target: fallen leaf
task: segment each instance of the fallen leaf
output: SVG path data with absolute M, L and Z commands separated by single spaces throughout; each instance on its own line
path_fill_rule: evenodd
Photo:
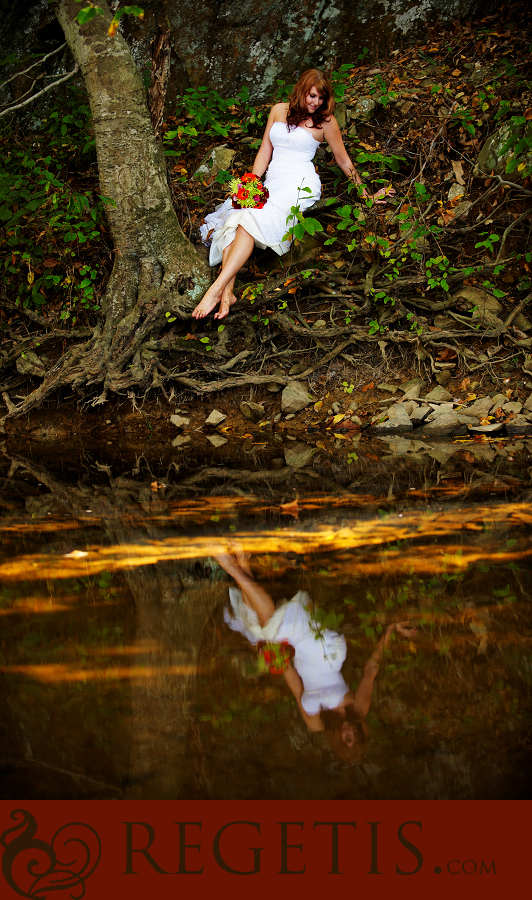
M 150 486 L 151 486 L 152 491 L 157 492 L 158 488 L 158 484 L 156 480 L 155 482 L 152 482 Z
M 373 389 L 375 385 L 375 383 L 374 382 L 370 382 L 361 388 L 362 391 L 365 392 Z
M 456 161 L 456 160 L 451 163 L 456 180 L 460 185 L 464 186 L 465 182 L 463 177 L 464 173 L 463 172 L 463 165 L 461 161 Z
M 297 286 L 291 288 L 289 288 L 288 293 L 293 294 L 298 290 Z
M 345 414 L 341 413 L 335 415 L 332 420 L 332 424 L 334 425 L 341 421 L 345 418 Z
M 372 454 L 366 453 L 365 455 L 367 459 L 378 461 L 378 456 Z
M 454 359 L 457 357 L 456 351 L 450 348 L 446 348 L 439 353 L 437 358 L 443 361 Z
M 290 502 L 280 505 L 279 509 L 283 514 L 287 514 L 297 518 L 299 517 L 299 511 L 298 498 Z
M 359 141 L 359 145 L 369 152 L 374 151 L 375 148 L 373 146 L 366 143 L 362 141 Z
M 315 403 L 313 408 L 315 412 L 319 412 L 322 409 L 323 405 L 323 401 L 321 400 Z
M 48 268 L 56 267 L 59 263 L 59 261 L 55 259 L 52 258 L 48 258 L 43 261 L 43 265 Z
M 458 77 L 462 74 L 460 70 L 456 69 L 451 73 L 452 77 Z

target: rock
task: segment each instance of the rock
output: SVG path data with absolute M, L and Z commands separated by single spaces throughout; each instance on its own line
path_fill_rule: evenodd
M 449 381 L 451 377 L 451 372 L 447 369 L 443 369 L 436 374 L 436 381 L 441 385 L 445 385 Z
M 266 384 L 267 390 L 272 393 L 276 393 L 282 390 L 283 385 L 277 382 L 271 382 Z M 272 375 L 281 377 L 285 377 L 285 370 L 279 367 L 272 372 Z
M 172 443 L 172 447 L 179 448 L 185 445 L 191 441 L 191 435 L 178 435 Z
M 465 300 L 469 308 L 476 307 L 482 310 L 486 309 L 490 312 L 496 314 L 501 311 L 502 307 L 497 299 L 483 290 L 467 285 L 465 285 L 452 296 L 453 301 Z
M 387 436 L 383 435 L 382 440 L 386 442 L 392 454 L 397 455 L 405 455 L 412 447 L 412 440 L 397 436 Z
M 16 367 L 18 372 L 23 375 L 35 375 L 44 377 L 46 373 L 46 368 L 43 362 L 33 350 L 25 350 L 16 360 Z
M 302 382 L 294 381 L 285 387 L 282 393 L 281 402 L 281 406 L 283 413 L 295 413 L 300 411 L 305 408 L 313 402 L 315 398 L 310 395 L 306 386 Z
M 340 130 L 345 130 L 347 123 L 347 108 L 345 103 L 341 102 L 336 104 L 334 114 L 340 128 Z
M 333 413 L 337 414 L 341 412 L 341 406 L 338 402 L 334 402 L 332 405 Z
M 455 206 L 453 211 L 455 219 L 461 218 L 465 218 L 468 214 L 472 206 L 473 205 L 471 201 L 463 201 Z
M 410 416 L 410 418 L 414 425 L 420 425 L 432 411 L 432 407 L 428 406 L 421 406 L 413 410 Z
M 220 447 L 227 443 L 227 439 L 218 434 L 208 435 L 207 438 L 210 442 L 215 448 Z
M 475 173 L 477 177 L 484 177 L 492 172 L 511 182 L 522 183 L 522 175 L 516 170 L 511 173 L 507 173 L 506 168 L 507 162 L 515 157 L 514 151 L 510 149 L 503 152 L 504 146 L 510 138 L 518 138 L 521 132 L 520 128 L 507 123 L 487 138 L 478 155 Z M 532 153 L 525 153 L 520 160 L 528 166 L 532 165 Z
M 362 425 L 362 421 L 361 420 L 357 415 L 353 415 L 350 419 L 351 422 L 358 425 Z
M 271 464 L 273 469 L 278 470 L 284 468 L 286 464 L 284 458 L 278 457 L 273 459 Z
M 214 149 L 204 157 L 193 176 L 198 179 L 213 178 L 222 170 L 229 170 L 233 159 L 237 152 L 230 149 L 225 145 L 220 145 Z
M 448 200 L 452 202 L 465 195 L 465 187 L 456 183 L 451 185 L 448 194 Z
M 508 401 L 508 397 L 501 393 L 495 395 L 492 399 L 492 406 L 489 412 L 492 415 L 496 413 L 497 409 L 502 408 Z
M 399 385 L 399 389 L 404 392 L 407 393 L 414 399 L 419 396 L 419 392 L 415 395 L 410 393 L 411 389 L 419 386 L 420 390 L 425 386 L 426 382 L 420 377 L 416 377 L 408 380 L 404 382 Z
M 473 433 L 495 433 L 503 430 L 503 423 L 493 423 L 488 425 L 479 425 L 473 424 L 468 426 L 469 430 Z
M 364 96 L 359 98 L 355 107 L 351 113 L 352 119 L 358 119 L 362 121 L 366 121 L 370 119 L 376 107 L 375 101 L 368 96 Z
M 248 420 L 255 422 L 259 422 L 265 415 L 265 410 L 262 405 L 249 401 L 244 401 L 240 403 L 240 410 L 243 416 Z
M 222 423 L 226 419 L 226 415 L 215 409 L 214 409 L 207 418 L 205 422 L 206 425 L 214 426 L 215 427 Z
M 348 133 L 350 138 L 351 137 L 357 139 L 358 139 L 359 135 L 358 134 L 356 123 L 352 125 L 351 126 Z
M 403 403 L 396 403 L 388 409 L 388 419 L 400 426 L 404 426 L 406 430 L 411 430 L 412 426 L 409 414 Z
M 323 319 L 319 319 L 312 324 L 311 329 L 317 330 L 323 328 L 327 326 L 327 322 Z M 299 370 L 304 372 L 304 369 Z
M 356 411 L 358 408 L 358 404 L 356 400 L 352 400 L 349 404 L 348 406 L 348 410 L 351 411 Z M 532 392 L 529 398 L 532 404 Z
M 452 395 L 440 385 L 431 391 L 425 396 L 424 400 L 450 401 L 454 400 L 453 399 Z
M 475 401 L 472 405 L 466 408 L 460 409 L 460 413 L 466 416 L 482 417 L 488 415 L 493 405 L 493 400 L 489 396 Z
M 513 419 L 505 424 L 507 435 L 528 434 L 532 433 L 532 422 L 528 421 L 526 417 L 522 415 L 516 415 L 514 419 Z
M 515 401 L 511 401 L 504 404 L 502 408 L 506 414 L 511 413 L 520 414 L 524 405 L 519 402 Z
M 184 428 L 190 424 L 190 418 L 183 417 L 179 415 L 170 415 L 170 422 L 174 425 L 179 428 Z
M 397 391 L 398 387 L 397 385 L 394 385 L 386 383 L 382 383 L 377 385 L 377 389 L 381 391 L 386 391 L 391 393 L 395 393 Z
M 419 398 L 421 387 L 421 383 L 411 385 L 405 392 L 404 395 L 403 400 L 410 400 L 410 399 L 414 400 Z
M 466 433 L 467 427 L 461 420 L 461 416 L 451 409 L 445 409 L 438 412 L 433 421 L 424 423 L 423 428 L 423 434 L 430 435 L 454 435 L 460 433 Z
M 532 411 L 532 391 L 529 396 L 523 405 L 523 408 L 527 410 L 528 411 Z
M 514 320 L 513 319 L 513 324 L 517 326 L 521 330 L 526 332 L 532 329 L 532 322 L 526 317 L 522 314 L 518 314 Z
M 308 445 L 302 442 L 297 442 L 285 448 L 285 460 L 287 465 L 293 468 L 301 468 L 310 464 L 316 451 L 315 448 Z
M 308 367 L 307 363 L 298 363 L 294 365 L 289 369 L 289 375 L 295 375 L 300 374 L 305 371 Z

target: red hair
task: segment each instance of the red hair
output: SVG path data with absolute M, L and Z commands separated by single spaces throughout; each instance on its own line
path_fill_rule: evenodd
M 321 70 L 311 69 L 302 74 L 296 84 L 289 99 L 289 108 L 287 116 L 287 126 L 298 126 L 310 117 L 313 122 L 313 126 L 317 128 L 321 126 L 323 122 L 329 119 L 334 114 L 335 102 L 331 83 Z M 323 99 L 322 103 L 314 113 L 310 114 L 304 100 L 314 86 Z

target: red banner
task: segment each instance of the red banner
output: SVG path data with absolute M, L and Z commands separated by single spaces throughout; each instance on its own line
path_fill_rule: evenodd
M 400 890 L 416 896 L 466 898 L 478 894 L 489 898 L 520 890 L 528 883 L 527 858 L 530 843 L 529 804 L 517 801 L 245 801 L 1 801 L 0 806 L 0 839 L 2 854 L 2 897 L 11 900 L 18 898 L 112 900 L 122 896 L 132 900 L 173 896 L 184 890 L 197 898 L 212 897 L 212 891 L 251 891 L 254 900 L 288 892 L 310 896 L 341 888 L 378 897 Z

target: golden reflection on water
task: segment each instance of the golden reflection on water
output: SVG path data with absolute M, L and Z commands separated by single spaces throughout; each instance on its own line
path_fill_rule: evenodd
M 108 546 L 85 544 L 79 559 L 72 555 L 30 554 L 7 560 L 0 564 L 0 578 L 7 580 L 80 577 L 148 565 L 167 560 L 183 560 L 209 557 L 216 553 L 229 552 L 236 541 L 245 552 L 275 554 L 287 550 L 302 555 L 373 547 L 401 541 L 421 539 L 425 542 L 438 539 L 445 541 L 460 531 L 479 533 L 503 523 L 506 530 L 532 524 L 532 505 L 528 503 L 502 503 L 497 505 L 468 506 L 445 511 L 415 510 L 397 514 L 384 513 L 380 519 L 368 518 L 335 525 L 288 525 L 256 531 L 234 531 L 232 535 L 205 534 L 194 536 L 181 534 L 140 544 L 130 543 Z M 364 562 L 357 562 L 357 568 L 366 574 L 375 573 L 385 560 L 387 566 L 409 567 L 418 572 L 432 573 L 441 566 L 443 556 L 446 566 L 459 569 L 492 556 L 493 547 L 424 543 L 421 548 L 418 542 L 415 547 L 399 551 L 392 549 L 381 551 L 377 560 L 366 552 Z M 498 551 L 497 558 L 500 562 L 522 560 L 532 554 L 532 547 L 511 552 Z
M 43 664 L 41 665 L 22 665 L 0 666 L 0 672 L 4 674 L 16 674 L 23 675 L 44 683 L 101 681 L 116 681 L 120 680 L 135 681 L 148 681 L 162 675 L 187 676 L 198 674 L 200 670 L 198 666 L 192 665 L 178 665 L 168 666 L 160 665 L 104 667 L 98 669 L 80 668 L 71 667 L 65 664 Z

